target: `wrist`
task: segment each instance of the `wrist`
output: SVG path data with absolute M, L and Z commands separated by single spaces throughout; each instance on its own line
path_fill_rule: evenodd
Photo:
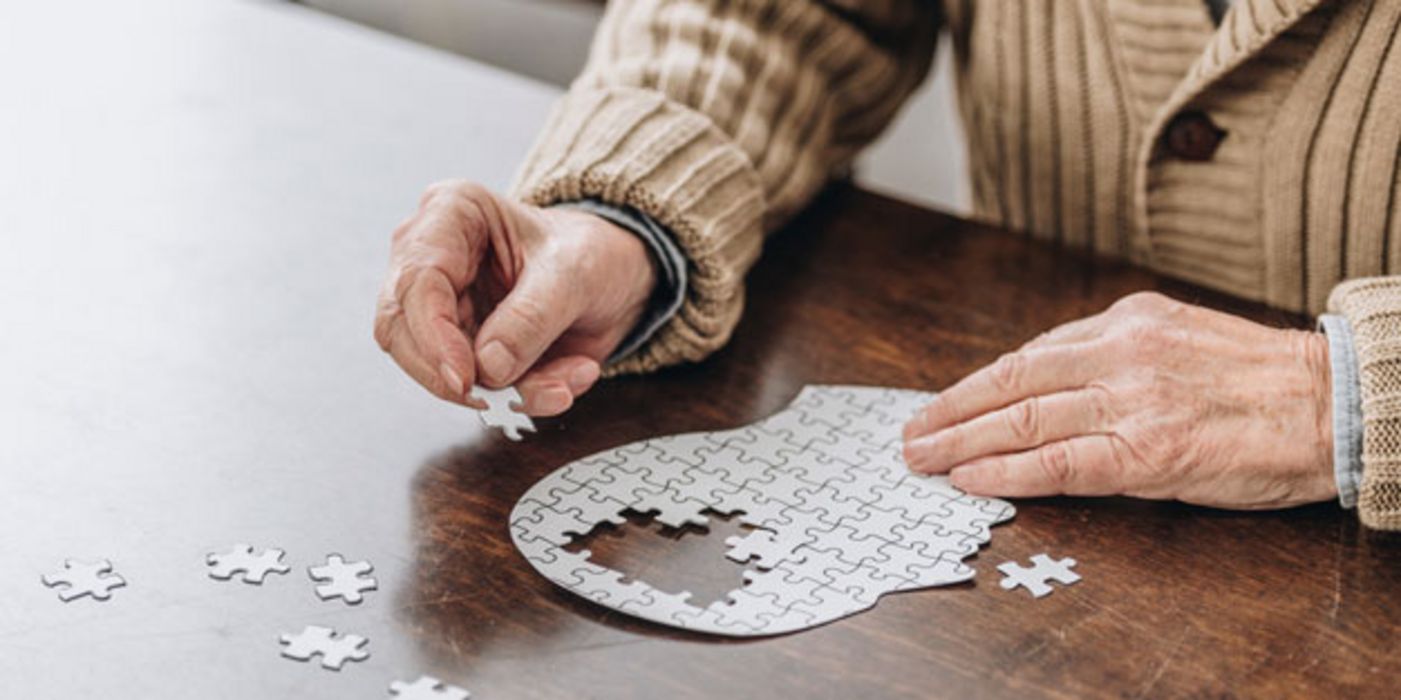
M 597 237 L 601 245 L 609 251 L 605 255 L 610 259 L 618 261 L 618 268 L 609 273 L 617 272 L 624 281 L 623 287 L 625 291 L 624 305 L 630 308 L 635 307 L 640 313 L 655 292 L 659 278 L 658 263 L 647 244 L 632 232 L 607 219 L 589 214 L 594 226 L 598 227 Z
M 587 316 L 611 317 L 620 325 L 629 328 L 642 314 L 658 283 L 657 265 L 646 244 L 633 233 L 605 218 L 589 212 L 563 207 L 552 207 L 541 211 L 552 220 L 549 228 L 571 243 L 572 250 L 567 252 L 581 277 L 580 293 L 587 297 L 579 301 L 592 310 Z
M 617 342 L 608 356 L 609 364 L 637 352 L 676 317 L 686 302 L 688 287 L 688 262 L 685 251 L 678 245 L 671 232 L 647 214 L 628 206 L 615 204 L 592 198 L 557 203 L 554 208 L 569 209 L 595 216 L 611 227 L 592 221 L 592 226 L 606 233 L 598 236 L 601 240 L 623 242 L 617 232 L 626 232 L 643 244 L 646 254 L 640 254 L 634 246 L 623 244 L 621 269 L 630 275 L 625 283 L 610 278 L 607 283 L 620 286 L 631 293 L 625 293 L 622 310 L 610 305 L 605 312 L 609 320 L 616 321 L 621 313 L 630 321 L 627 332 Z M 610 272 L 616 278 L 617 270 Z

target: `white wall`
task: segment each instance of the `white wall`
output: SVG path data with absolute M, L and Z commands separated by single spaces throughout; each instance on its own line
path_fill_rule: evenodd
M 576 0 L 303 0 L 304 3 L 413 39 L 559 85 L 565 85 L 577 71 L 586 54 L 592 29 L 601 8 L 593 3 Z M 858 165 L 857 182 L 872 189 L 956 213 L 968 212 L 970 198 L 966 175 L 966 154 L 954 103 L 947 45 L 942 48 L 935 73 L 906 107 L 890 130 L 863 156 Z

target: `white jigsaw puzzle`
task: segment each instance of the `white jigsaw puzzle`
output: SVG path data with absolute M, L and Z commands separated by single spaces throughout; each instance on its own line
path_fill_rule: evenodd
M 41 581 L 45 586 L 56 589 L 59 599 L 66 603 L 87 596 L 99 601 L 109 600 L 114 589 L 125 586 L 126 582 L 122 577 L 114 573 L 112 564 L 109 560 L 85 561 L 70 559 L 64 561 L 64 568 L 60 571 L 42 576 Z
M 315 588 L 316 595 L 324 601 L 340 598 L 350 605 L 357 605 L 363 601 L 365 592 L 377 590 L 377 580 L 369 575 L 373 570 L 373 565 L 366 561 L 351 562 L 347 563 L 340 554 L 330 554 L 325 565 L 308 567 L 308 573 L 312 580 L 320 583 Z
M 363 661 L 369 658 L 370 654 L 367 647 L 368 639 L 354 634 L 341 635 L 329 628 L 317 626 L 306 626 L 302 632 L 296 635 L 286 634 L 281 635 L 280 642 L 283 646 L 281 653 L 286 658 L 306 662 L 317 656 L 321 656 L 321 665 L 326 669 L 339 671 L 347 661 Z
M 269 573 L 287 574 L 291 568 L 281 562 L 284 552 L 280 549 L 272 548 L 259 552 L 251 545 L 243 544 L 235 544 L 228 552 L 207 554 L 206 560 L 209 570 L 209 576 L 217 580 L 230 580 L 237 574 L 243 574 L 242 579 L 245 583 L 261 585 Z
M 1004 562 L 996 567 L 1005 575 L 1000 584 L 1002 588 L 1010 590 L 1020 586 L 1026 588 L 1034 598 L 1040 598 L 1051 593 L 1054 589 L 1046 582 L 1054 580 L 1066 586 L 1080 581 L 1080 576 L 1071 569 L 1078 563 L 1073 558 L 1054 560 L 1044 553 L 1031 556 L 1032 567 L 1026 567 L 1014 562 Z
M 428 676 L 422 676 L 411 684 L 396 680 L 390 686 L 390 694 L 402 700 L 466 700 L 471 696 L 468 691 L 459 687 L 446 684 L 436 678 Z
M 975 572 L 962 562 L 990 539 L 990 527 L 1013 517 L 1015 509 L 1005 501 L 970 496 L 950 485 L 945 477 L 923 477 L 907 471 L 901 455 L 901 428 L 908 417 L 935 397 L 925 392 L 871 387 L 816 386 L 805 388 L 785 410 L 757 423 L 731 431 L 678 435 L 637 442 L 575 461 L 546 476 L 520 498 L 510 517 L 513 542 L 535 569 L 566 590 L 627 614 L 671 626 L 731 636 L 772 635 L 816 626 L 873 607 L 882 594 L 967 581 Z M 706 608 L 689 603 L 690 592 L 666 593 L 641 580 L 624 581 L 622 573 L 591 562 L 589 551 L 570 553 L 563 546 L 626 511 L 651 512 L 665 525 L 706 524 L 708 511 L 738 518 L 754 531 L 728 540 L 730 559 L 754 563 L 744 574 L 745 584 Z
M 522 397 L 514 386 L 496 390 L 475 386 L 470 395 L 487 403 L 488 409 L 479 411 L 480 419 L 485 426 L 499 428 L 508 439 L 519 442 L 522 438 L 520 430 L 535 432 L 533 421 L 529 416 L 514 409 L 523 405 Z

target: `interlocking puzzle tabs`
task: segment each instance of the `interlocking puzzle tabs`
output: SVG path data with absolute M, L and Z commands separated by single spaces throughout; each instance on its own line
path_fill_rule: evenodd
M 805 629 L 871 608 L 886 593 L 953 584 L 973 578 L 974 570 L 962 562 L 990 539 L 990 527 L 1013 517 L 1015 508 L 1002 500 L 972 497 L 949 485 L 945 478 L 919 476 L 907 471 L 900 453 L 902 424 L 934 395 L 910 390 L 846 386 L 806 387 L 786 409 L 757 423 L 731 431 L 677 435 L 637 442 L 578 460 L 546 476 L 523 495 L 510 516 L 513 542 L 535 569 L 558 585 L 598 603 L 640 618 L 685 629 L 732 636 L 772 635 Z M 745 584 L 705 608 L 688 603 L 689 592 L 668 593 L 590 561 L 590 551 L 569 552 L 563 547 L 603 523 L 621 524 L 626 510 L 652 514 L 665 526 L 707 525 L 707 512 L 738 517 L 752 531 L 727 540 L 729 558 L 751 564 L 744 574 Z

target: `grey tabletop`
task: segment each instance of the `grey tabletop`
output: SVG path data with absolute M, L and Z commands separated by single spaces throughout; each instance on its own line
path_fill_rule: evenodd
M 407 381 L 370 340 L 373 302 L 386 260 L 389 233 L 434 179 L 460 175 L 504 187 L 558 91 L 501 71 L 413 45 L 294 5 L 242 0 L 95 2 L 3 4 L 0 13 L 0 329 L 0 696 L 53 698 L 382 697 L 390 681 L 433 671 L 392 611 L 412 556 L 409 504 L 412 476 L 431 455 L 482 437 L 473 414 L 438 402 Z M 337 674 L 279 658 L 278 635 L 322 624 L 371 638 L 372 659 Z M 381 588 L 357 608 L 315 599 L 305 568 L 332 551 L 374 563 Z M 294 571 L 258 587 L 208 579 L 204 555 L 237 542 L 284 548 Z M 69 558 L 110 558 L 127 583 L 109 602 L 61 602 L 39 579 Z

